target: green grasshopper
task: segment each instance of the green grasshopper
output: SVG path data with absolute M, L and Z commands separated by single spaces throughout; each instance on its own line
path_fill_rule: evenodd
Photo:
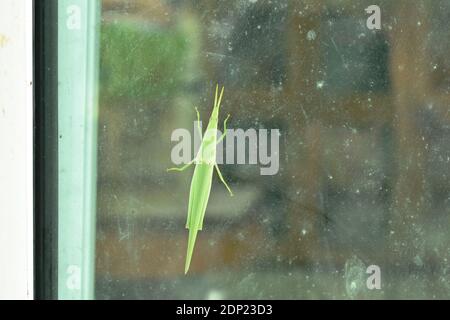
M 198 231 L 202 230 L 205 213 L 210 194 L 212 183 L 213 172 L 215 167 L 220 179 L 232 197 L 233 193 L 225 181 L 217 164 L 216 159 L 216 146 L 225 138 L 227 130 L 226 125 L 230 115 L 228 115 L 224 122 L 224 133 L 217 139 L 218 118 L 220 106 L 225 88 L 222 88 L 219 98 L 218 95 L 219 88 L 217 84 L 213 110 L 198 152 L 195 158 L 190 162 L 180 168 L 171 168 L 166 171 L 183 171 L 195 163 L 195 168 L 191 183 L 190 190 L 186 228 L 189 229 L 189 233 L 187 251 L 185 266 L 185 275 L 188 272 Z M 197 108 L 195 108 L 197 114 L 199 135 L 202 136 L 200 125 L 200 116 Z

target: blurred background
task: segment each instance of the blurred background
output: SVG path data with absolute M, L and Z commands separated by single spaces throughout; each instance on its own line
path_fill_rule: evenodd
M 370 30 L 365 26 L 369 15 L 364 11 L 373 1 L 255 0 L 102 0 L 100 102 L 96 261 L 96 299 L 157 299 L 355 299 L 450 298 L 450 112 L 450 2 L 445 0 L 415 1 L 378 1 L 381 11 L 381 30 Z M 256 165 L 223 165 L 221 170 L 236 195 L 232 199 L 215 175 L 203 231 L 199 232 L 190 272 L 183 275 L 188 232 L 185 227 L 191 170 L 180 173 L 166 173 L 166 168 L 173 166 L 170 159 L 172 131 L 178 127 L 193 131 L 194 107 L 198 105 L 203 121 L 209 117 L 216 82 L 226 87 L 221 117 L 230 112 L 229 128 L 280 128 L 280 172 L 273 176 L 261 176 Z M 368 290 L 366 268 L 377 264 L 381 271 L 381 290 Z

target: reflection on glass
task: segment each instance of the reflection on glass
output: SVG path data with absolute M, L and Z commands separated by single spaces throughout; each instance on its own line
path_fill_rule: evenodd
M 450 77 L 448 1 L 379 1 L 381 12 L 381 30 L 369 30 L 366 25 L 368 1 L 264 1 L 250 0 L 216 1 L 137 1 L 103 0 L 101 37 L 98 193 L 96 268 L 96 298 L 197 298 L 201 299 L 278 298 L 450 298 L 449 240 L 450 206 L 450 124 L 449 101 Z M 276 175 L 262 176 L 258 165 L 223 164 L 220 169 L 236 195 L 232 199 L 215 174 L 203 230 L 199 233 L 190 272 L 184 276 L 184 263 L 187 241 L 185 222 L 192 169 L 180 174 L 167 174 L 166 168 L 171 167 L 172 133 L 175 128 L 185 128 L 194 133 L 195 106 L 199 107 L 202 119 L 208 119 L 213 103 L 212 97 L 217 81 L 226 87 L 220 123 L 230 113 L 229 128 L 280 129 L 280 170 Z M 381 279 L 368 278 L 380 273 Z M 381 289 L 372 287 L 379 280 Z

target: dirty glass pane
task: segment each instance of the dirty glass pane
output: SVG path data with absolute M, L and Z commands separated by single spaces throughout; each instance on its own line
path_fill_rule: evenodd
M 236 299 L 288 298 L 362 299 L 450 298 L 449 240 L 450 206 L 450 54 L 450 3 L 444 0 L 422 1 L 379 1 L 374 8 L 371 1 L 206 0 L 190 1 L 150 0 L 146 1 L 102 0 L 100 47 L 100 102 L 98 132 L 98 160 L 95 294 L 97 299 L 118 298 L 136 299 L 161 298 Z M 218 166 L 234 194 L 231 198 L 215 171 L 202 230 L 198 234 L 189 271 L 184 274 L 188 233 L 185 229 L 193 167 L 181 172 L 166 172 L 167 168 L 174 167 L 173 150 L 179 141 L 170 140 L 175 130 L 185 129 L 194 136 L 197 105 L 205 129 L 214 104 L 214 91 L 217 83 L 226 87 L 219 117 L 219 129 L 229 113 L 228 128 L 247 132 L 243 161 L 239 161 L 239 146 L 226 148 L 225 154 L 237 153 Z M 187 156 L 192 159 L 195 146 L 189 145 Z M 262 150 L 273 156 L 267 162 Z M 256 164 L 250 160 L 256 149 Z

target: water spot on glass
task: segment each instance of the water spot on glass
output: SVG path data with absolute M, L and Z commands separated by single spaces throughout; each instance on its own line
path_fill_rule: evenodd
M 315 31 L 313 30 L 309 30 L 307 34 L 307 40 L 311 41 L 315 40 L 317 35 Z

